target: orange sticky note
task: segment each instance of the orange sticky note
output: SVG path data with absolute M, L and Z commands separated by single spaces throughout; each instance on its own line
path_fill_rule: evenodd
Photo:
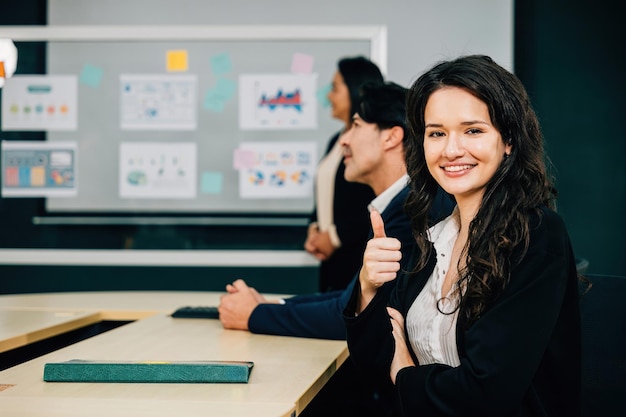
M 187 71 L 188 67 L 188 55 L 186 50 L 172 50 L 167 52 L 167 71 Z
M 5 77 L 5 73 L 4 62 L 2 61 L 0 61 L 0 77 Z

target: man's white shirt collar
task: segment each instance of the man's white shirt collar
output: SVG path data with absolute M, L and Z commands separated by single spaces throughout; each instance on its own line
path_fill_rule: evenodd
M 404 187 L 408 184 L 409 178 L 408 174 L 405 174 L 384 191 L 375 198 L 368 206 L 368 208 L 370 211 L 374 209 L 380 213 L 384 211 L 393 199 L 401 192 Z

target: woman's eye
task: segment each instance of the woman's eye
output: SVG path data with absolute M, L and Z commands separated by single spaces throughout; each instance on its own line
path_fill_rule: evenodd
M 432 131 L 427 134 L 428 138 L 429 137 L 437 138 L 445 136 L 444 135 L 444 133 L 440 131 Z
M 468 134 L 473 135 L 479 134 L 483 132 L 481 129 L 477 128 L 471 128 L 467 130 L 467 132 Z

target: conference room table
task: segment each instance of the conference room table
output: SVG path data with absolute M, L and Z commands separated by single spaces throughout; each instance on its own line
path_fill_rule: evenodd
M 129 321 L 129 323 L 12 367 L 0 372 L 0 413 L 1 417 L 60 416 L 206 416 L 296 416 L 301 412 L 348 356 L 346 342 L 253 334 L 247 331 L 225 330 L 217 319 L 191 319 L 173 318 L 169 315 L 180 306 L 218 305 L 220 293 L 210 292 L 92 292 L 0 295 L 0 353 L 45 340 L 56 335 L 103 321 Z M 75 359 L 124 362 L 129 361 L 252 361 L 254 365 L 248 383 L 77 383 L 43 382 L 44 363 L 66 361 Z

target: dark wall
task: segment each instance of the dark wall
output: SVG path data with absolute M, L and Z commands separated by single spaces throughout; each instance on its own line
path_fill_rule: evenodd
M 515 3 L 515 71 L 528 90 L 543 127 L 547 150 L 554 166 L 559 194 L 558 210 L 566 221 L 577 257 L 586 258 L 590 263 L 588 273 L 626 275 L 626 247 L 624 236 L 626 229 L 626 141 L 625 106 L 626 84 L 623 65 L 617 66 L 623 60 L 625 36 L 623 5 L 619 2 L 604 0 L 589 2 L 584 0 L 562 1 L 520 0 Z
M 32 240 L 39 241 L 41 230 L 32 227 L 32 218 L 43 213 L 43 199 L 5 199 L 0 196 L 0 248 L 13 247 L 27 247 Z M 38 0 L 24 0 L 18 3 L 7 0 L 1 0 L 0 5 L 0 25 L 45 25 L 47 12 L 46 1 Z M 15 42 L 19 52 L 18 64 L 16 70 L 16 74 L 45 74 L 45 44 L 38 42 Z M 0 132 L 0 140 L 45 140 L 45 132 Z
M 71 266 L 0 266 L 0 294 L 43 292 L 100 291 L 134 290 L 167 291 L 224 291 L 226 285 L 237 278 L 244 278 L 248 284 L 265 293 L 275 293 L 290 294 L 313 293 L 318 290 L 317 277 L 317 268 L 312 267 L 132 267 Z
M 567 224 L 577 257 L 588 259 L 590 273 L 626 275 L 626 247 L 622 236 L 626 230 L 626 164 L 621 160 L 626 151 L 625 96 L 625 80 L 617 65 L 624 49 L 624 35 L 619 3 L 603 0 L 594 2 L 592 8 L 586 0 L 558 1 L 527 0 L 515 2 L 515 71 L 527 88 L 542 124 L 559 191 L 558 209 Z M 45 214 L 43 199 L 0 199 L 0 248 L 187 249 L 301 249 L 306 231 L 302 227 L 122 226 L 34 226 L 31 218 Z M 172 268 L 116 267 L 54 267 L 0 266 L 0 293 L 49 291 L 137 289 L 222 290 L 225 283 L 239 277 L 250 280 L 262 291 L 294 293 L 315 291 L 316 268 L 187 268 L 172 281 Z M 24 0 L 11 3 L 11 13 L 5 13 L 7 0 L 0 3 L 0 25 L 26 25 L 46 24 L 46 2 L 41 0 Z M 20 46 L 18 73 L 45 73 L 45 45 L 29 43 Z M 45 140 L 45 132 L 18 133 L 2 133 L 3 139 Z

